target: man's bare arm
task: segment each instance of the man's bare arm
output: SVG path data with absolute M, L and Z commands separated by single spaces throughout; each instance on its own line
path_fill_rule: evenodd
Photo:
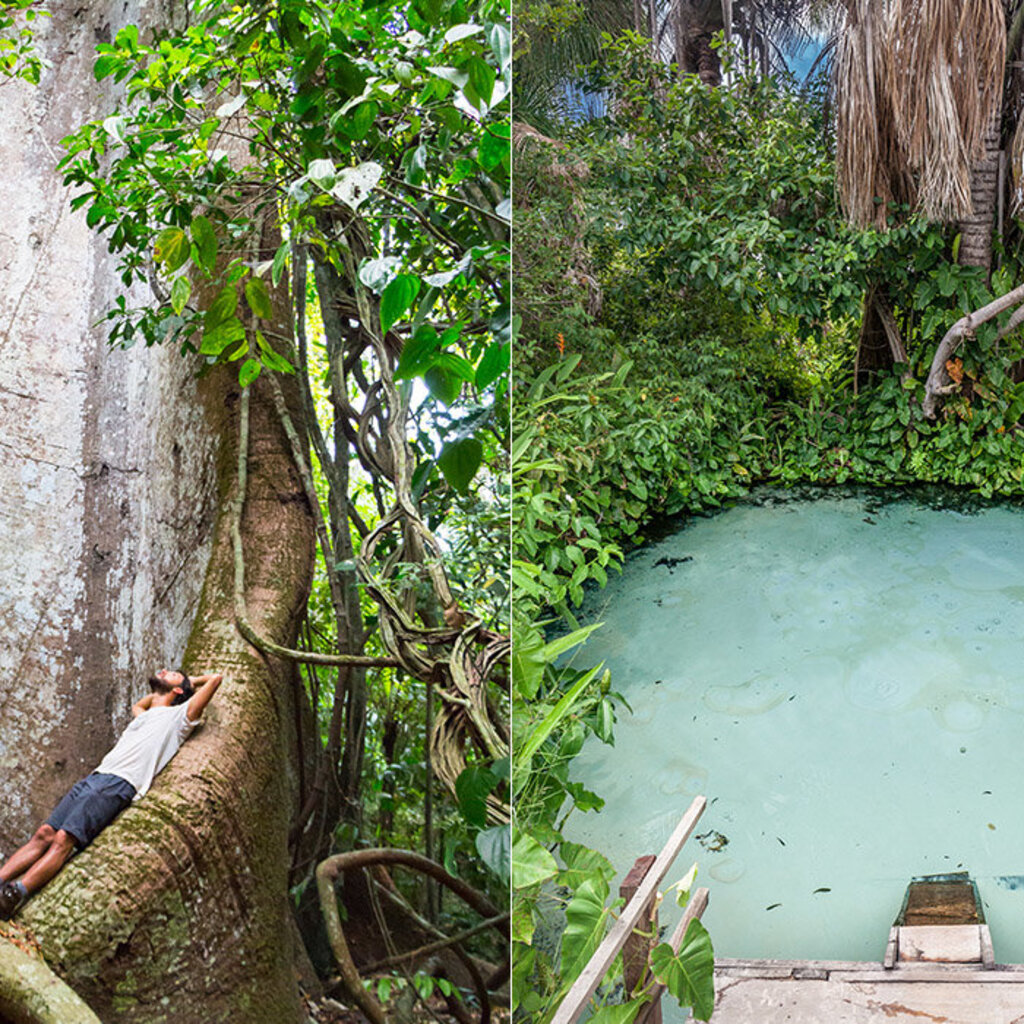
M 213 675 L 198 677 L 192 680 L 195 692 L 188 702 L 187 717 L 192 722 L 198 721 L 207 705 L 219 686 L 223 678 L 222 674 L 213 674 Z
M 132 710 L 133 717 L 137 717 L 152 706 L 153 695 L 152 693 L 145 696 L 133 705 Z

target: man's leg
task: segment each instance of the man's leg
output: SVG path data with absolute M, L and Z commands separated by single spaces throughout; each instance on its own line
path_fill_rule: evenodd
M 33 864 L 20 880 L 29 894 L 35 892 L 59 872 L 74 851 L 76 843 L 73 836 L 62 829 L 56 832 L 47 852 Z
M 30 840 L 15 852 L 0 868 L 0 881 L 12 881 L 27 870 L 41 858 L 50 848 L 51 844 L 58 833 L 54 828 L 47 823 L 39 827 Z

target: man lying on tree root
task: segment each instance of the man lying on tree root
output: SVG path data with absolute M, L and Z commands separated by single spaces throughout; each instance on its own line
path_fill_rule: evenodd
M 132 706 L 133 720 L 93 773 L 76 783 L 33 837 L 0 866 L 0 919 L 9 919 L 25 900 L 55 876 L 74 852 L 85 848 L 126 807 L 146 794 L 154 778 L 172 758 L 200 721 L 201 714 L 223 679 L 219 673 L 191 679 L 181 671 L 160 670 L 149 681 L 152 692 Z

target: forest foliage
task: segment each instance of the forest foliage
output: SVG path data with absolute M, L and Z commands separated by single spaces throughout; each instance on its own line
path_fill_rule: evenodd
M 601 113 L 584 118 L 581 105 L 541 131 L 529 124 L 516 125 L 516 310 L 523 327 L 515 352 L 514 542 L 515 746 L 532 754 L 514 762 L 516 844 L 538 838 L 546 858 L 530 847 L 523 857 L 538 872 L 513 875 L 518 995 L 543 1021 L 571 979 L 582 920 L 603 934 L 608 865 L 597 851 L 580 851 L 560 831 L 569 813 L 600 812 L 601 798 L 573 780 L 571 761 L 586 740 L 614 742 L 614 717 L 628 712 L 607 673 L 587 667 L 586 648 L 565 657 L 595 627 L 576 620 L 585 595 L 603 584 L 658 517 L 706 514 L 764 484 L 953 485 L 987 496 L 1024 494 L 1024 453 L 1019 438 L 1024 392 L 1018 365 L 1024 350 L 1007 314 L 971 332 L 946 368 L 953 383 L 937 419 L 923 414 L 924 382 L 937 345 L 953 321 L 1004 293 L 1020 279 L 1019 230 L 1011 223 L 998 243 L 994 273 L 958 263 L 958 232 L 892 202 L 879 224 L 859 228 L 844 219 L 836 198 L 834 117 L 826 81 L 769 76 L 721 48 L 728 85 L 716 89 L 651 55 L 649 40 L 627 31 L 603 37 L 600 59 L 565 74 Z M 872 368 L 863 361 L 865 312 L 881 294 L 901 334 L 908 361 Z M 608 985 L 597 1013 L 625 1014 Z

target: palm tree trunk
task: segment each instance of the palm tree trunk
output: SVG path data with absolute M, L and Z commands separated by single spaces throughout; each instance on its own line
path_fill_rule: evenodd
M 960 265 L 981 267 L 990 273 L 992 261 L 992 240 L 998 203 L 998 175 L 1000 144 L 1000 118 L 997 112 L 989 121 L 984 134 L 984 155 L 972 164 L 970 178 L 972 213 L 959 221 L 961 239 L 958 258 Z

